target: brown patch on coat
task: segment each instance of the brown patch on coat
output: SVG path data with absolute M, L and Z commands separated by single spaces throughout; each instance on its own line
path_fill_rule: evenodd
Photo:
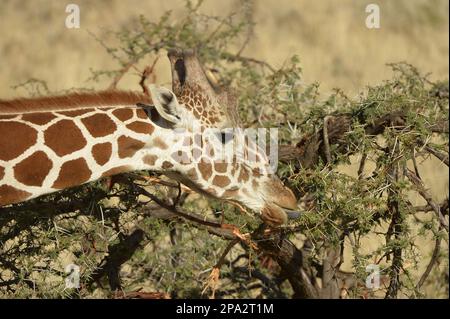
M 37 139 L 37 131 L 29 126 L 18 122 L 9 121 L 7 122 L 0 122 L 0 160 L 8 161 L 13 159 L 23 153 L 29 148 L 35 144 Z
M 121 121 L 124 122 L 132 118 L 133 117 L 133 113 L 132 109 L 126 108 L 122 108 L 124 109 L 117 109 L 112 112 L 113 115 Z
M 226 190 L 223 194 L 222 196 L 225 197 L 232 198 L 236 198 L 239 192 L 239 189 L 229 189 L 231 190 Z
M 108 170 L 103 173 L 102 176 L 103 177 L 111 176 L 126 172 L 131 170 L 131 167 L 127 165 L 122 165 L 124 166 L 119 166 Z
M 229 178 L 226 176 L 216 175 L 213 179 L 212 183 L 217 186 L 222 187 L 228 186 L 227 185 L 231 182 Z
M 252 169 L 252 174 L 254 177 L 258 177 L 262 176 L 262 174 L 259 168 L 256 168 Z
M 65 94 L 67 95 L 29 98 L 21 98 L 10 100 L 0 100 L 0 115 L 30 113 L 42 111 L 71 111 L 96 107 L 95 108 L 130 105 L 135 105 L 138 103 L 143 103 L 152 104 L 151 98 L 145 94 L 127 91 L 109 90 L 108 91 L 75 93 Z
M 194 168 L 192 168 L 187 171 L 187 176 L 188 176 L 190 180 L 195 181 L 199 180 L 198 179 L 198 177 L 197 170 Z
M 206 158 L 202 158 L 200 162 L 198 164 L 198 169 L 200 172 L 204 180 L 208 180 L 211 177 L 212 173 L 212 165 Z
M 118 139 L 118 154 L 120 158 L 125 158 L 134 156 L 137 151 L 141 149 L 145 146 L 145 143 L 127 136 L 120 136 Z
M 53 166 L 53 163 L 43 151 L 37 151 L 19 163 L 14 166 L 14 175 L 15 179 L 25 185 L 32 186 L 42 186 L 45 179 Z
M 92 153 L 94 160 L 98 163 L 96 164 L 102 165 L 106 164 L 109 160 L 111 156 L 112 152 L 112 144 L 108 142 L 104 143 L 101 143 L 97 144 L 92 147 Z
M 60 189 L 67 188 L 73 186 L 80 185 L 88 181 L 92 173 L 88 166 L 84 158 L 79 158 L 74 160 L 68 161 L 62 165 L 57 179 L 52 186 L 53 188 Z
M 0 179 L 1 181 L 4 176 L 4 174 L 5 170 L 4 167 L 1 167 L 0 165 Z
M 157 156 L 153 155 L 145 155 L 143 159 L 143 162 L 148 165 L 153 166 L 154 166 L 158 158 Z
M 228 163 L 219 162 L 215 162 L 214 165 L 214 169 L 215 167 L 216 172 L 221 173 L 226 173 L 228 168 Z
M 171 163 L 167 161 L 164 161 L 162 164 L 162 168 L 165 169 L 169 169 L 173 167 L 174 165 Z
M 193 110 L 193 113 L 194 115 L 197 119 L 201 119 L 201 116 L 199 112 L 198 112 L 196 108 Z
M 22 120 L 38 125 L 44 125 L 48 123 L 52 120 L 56 118 L 57 117 L 53 114 L 49 112 L 42 112 L 38 113 L 31 113 L 22 115 Z
M 9 185 L 1 185 L 0 188 L 0 207 L 6 205 L 10 204 L 17 203 L 24 201 L 32 195 L 32 194 Z
M 60 157 L 65 155 L 70 154 L 81 149 L 86 146 L 87 142 L 80 130 L 75 124 L 75 123 L 69 120 L 61 120 L 51 126 L 45 130 L 44 135 L 45 144 L 55 152 Z
M 152 124 L 141 121 L 137 121 L 126 125 L 127 128 L 135 132 L 142 134 L 152 134 L 154 130 L 154 126 Z
M 210 117 L 209 119 L 211 123 L 211 124 L 215 124 L 219 122 L 219 119 L 216 117 Z
M 238 182 L 244 182 L 248 181 L 249 177 L 249 176 L 248 172 L 246 168 L 242 166 L 238 177 Z
M 0 115 L 0 120 L 7 120 L 15 118 L 19 116 L 18 114 L 7 115 L 1 114 Z
M 104 114 L 94 114 L 94 115 L 81 119 L 82 122 L 89 132 L 93 137 L 102 137 L 113 134 L 117 130 L 116 124 L 112 121 L 108 115 Z
M 167 149 L 168 147 L 168 146 L 161 138 L 157 137 L 153 139 L 153 145 L 161 149 Z
M 148 116 L 146 112 L 144 111 L 146 110 L 141 109 L 137 109 L 136 111 L 138 119 L 139 118 L 144 119 L 148 119 Z

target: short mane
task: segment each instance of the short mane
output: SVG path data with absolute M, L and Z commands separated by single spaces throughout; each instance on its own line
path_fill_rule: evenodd
M 64 95 L 32 98 L 20 98 L 9 100 L 0 100 L 0 115 L 5 114 L 15 114 L 39 112 L 52 111 L 71 110 L 82 109 L 92 107 L 102 107 L 122 105 L 132 105 L 138 103 L 147 103 L 151 104 L 151 97 L 142 93 L 127 91 L 110 90 L 108 91 L 93 92 L 83 93 L 72 93 Z

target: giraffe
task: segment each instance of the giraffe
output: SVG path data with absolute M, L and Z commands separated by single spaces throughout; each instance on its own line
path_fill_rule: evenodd
M 219 97 L 213 95 L 213 91 L 203 90 L 207 83 L 205 79 L 190 76 L 178 77 L 182 72 L 178 69 L 177 78 L 182 86 L 174 88 L 179 91 L 179 99 L 172 91 L 162 87 L 151 86 L 151 96 L 139 93 L 120 91 L 105 91 L 94 93 L 74 93 L 66 95 L 37 98 L 24 98 L 0 102 L 0 206 L 22 202 L 46 194 L 79 185 L 105 177 L 125 172 L 145 170 L 160 172 L 178 180 L 197 191 L 216 198 L 237 202 L 260 214 L 263 221 L 270 226 L 278 226 L 286 223 L 290 211 L 297 209 L 297 200 L 291 190 L 285 186 L 276 175 L 259 169 L 264 166 L 232 160 L 228 162 L 214 162 L 209 155 L 215 150 L 203 135 L 204 129 L 219 123 L 219 127 L 230 124 L 233 117 L 220 110 L 220 102 L 227 101 L 226 93 Z M 260 151 L 253 150 L 260 159 L 264 158 Z

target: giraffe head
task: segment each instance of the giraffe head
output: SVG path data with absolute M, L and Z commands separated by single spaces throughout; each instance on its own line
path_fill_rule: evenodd
M 169 56 L 172 67 L 173 80 L 172 85 L 173 91 L 162 87 L 151 86 L 150 90 L 153 103 L 162 117 L 171 122 L 175 127 L 186 130 L 189 137 L 182 140 L 189 140 L 182 154 L 188 154 L 189 160 L 195 160 L 196 167 L 188 166 L 187 174 L 178 178 L 197 188 L 204 190 L 210 195 L 218 198 L 240 203 L 254 211 L 259 213 L 264 222 L 273 226 L 281 225 L 287 222 L 288 216 L 295 217 L 294 211 L 298 210 L 297 199 L 291 190 L 283 184 L 273 171 L 273 166 L 264 150 L 246 135 L 242 129 L 238 129 L 238 117 L 236 113 L 236 98 L 227 90 L 219 90 L 207 77 L 195 55 L 192 51 L 170 51 Z M 198 148 L 201 152 L 196 156 L 194 151 Z M 225 132 L 230 132 L 231 127 L 231 138 Z
M 169 51 L 168 56 L 171 64 L 172 80 L 172 90 L 175 95 L 179 97 L 179 102 L 195 116 L 204 125 L 210 127 L 225 128 L 237 126 L 238 122 L 238 117 L 235 111 L 234 104 L 236 103 L 234 95 L 228 89 L 220 88 L 214 81 L 211 76 L 207 77 L 202 66 L 193 50 L 179 50 L 175 49 Z
M 280 225 L 288 219 L 284 209 L 296 210 L 296 198 L 274 173 L 262 147 L 258 146 L 240 130 L 236 113 L 236 98 L 227 90 L 219 90 L 209 82 L 198 61 L 191 52 L 177 55 L 170 54 L 174 76 L 173 87 L 177 94 L 165 88 L 151 87 L 152 100 L 147 95 L 124 92 L 75 93 L 67 95 L 5 101 L 0 101 L 0 206 L 16 203 L 115 174 L 137 170 L 153 170 L 172 176 L 196 190 L 221 199 L 240 203 L 261 214 L 262 219 L 269 225 Z M 229 126 L 235 131 L 231 138 L 224 132 Z M 222 145 L 225 157 L 219 156 Z M 243 147 L 230 150 L 230 145 Z M 187 135 L 179 134 L 183 130 Z

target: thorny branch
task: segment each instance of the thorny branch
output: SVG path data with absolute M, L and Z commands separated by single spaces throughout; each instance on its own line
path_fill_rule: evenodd
M 441 225 L 447 232 L 448 234 L 449 228 L 448 223 L 441 211 L 441 209 L 439 205 L 433 200 L 431 196 L 426 190 L 421 180 L 412 172 L 408 169 L 404 172 L 408 178 L 416 187 L 418 192 L 426 201 L 431 207 L 435 213 Z
M 386 236 L 387 243 L 391 242 L 393 235 L 395 241 L 399 241 L 401 239 L 404 228 L 403 224 L 404 220 L 400 206 L 399 199 L 398 201 L 399 192 L 396 186 L 388 191 L 388 209 L 392 217 Z M 403 264 L 403 260 L 402 256 L 403 250 L 401 246 L 395 246 L 392 250 L 393 257 L 389 275 L 390 275 L 390 281 L 388 289 L 385 296 L 386 299 L 390 299 L 397 298 L 398 292 L 401 286 L 400 278 L 400 274 Z M 393 163 L 389 175 L 390 180 L 397 185 L 399 181 L 403 178 L 399 163 Z M 394 144 L 392 153 L 394 157 L 400 151 L 398 144 Z
M 426 269 L 420 278 L 415 288 L 416 291 L 420 291 L 421 288 L 425 282 L 432 270 L 436 264 L 439 256 L 441 243 L 441 236 L 440 238 L 439 234 L 435 240 L 435 243 L 432 255 L 430 261 L 427 266 Z

